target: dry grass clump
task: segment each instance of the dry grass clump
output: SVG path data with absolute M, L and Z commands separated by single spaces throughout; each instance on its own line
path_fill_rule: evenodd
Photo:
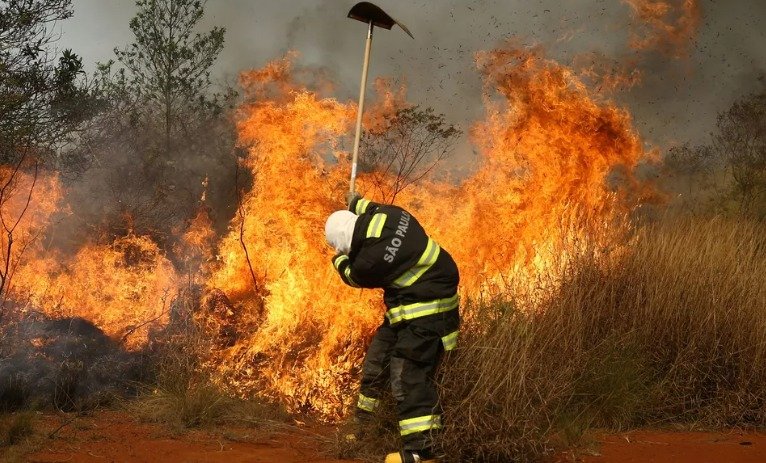
M 233 406 L 230 398 L 214 387 L 209 384 L 189 384 L 186 390 L 178 391 L 159 389 L 148 390 L 129 404 L 127 409 L 143 420 L 150 422 L 167 423 L 179 428 L 194 428 L 218 424 L 222 421 L 223 417 L 229 413 Z
M 206 427 L 225 424 L 253 427 L 258 427 L 287 421 L 288 415 L 280 406 L 253 400 L 243 400 L 229 395 L 203 375 L 186 378 L 179 377 L 176 383 L 165 382 L 155 386 L 145 387 L 143 393 L 126 403 L 127 410 L 144 421 L 158 423 L 165 423 L 178 430 L 185 429 Z
M 352 417 L 336 429 L 334 434 L 320 439 L 324 445 L 325 452 L 329 458 L 352 459 L 357 459 L 368 462 L 382 461 L 386 454 L 399 447 L 399 432 L 394 399 L 390 393 L 382 398 L 381 405 L 368 423 L 359 423 Z
M 41 437 L 37 430 L 37 419 L 35 413 L 26 411 L 28 412 L 18 412 L 6 414 L 0 414 L 0 461 L 7 463 L 23 462 L 28 461 L 26 457 L 30 452 L 39 447 Z
M 607 255 L 592 253 L 568 264 L 563 277 L 535 311 L 518 311 L 513 302 L 525 303 L 518 294 L 505 300 L 466 309 L 476 316 L 463 332 L 459 348 L 450 355 L 444 367 L 443 391 L 447 426 L 440 440 L 448 461 L 506 462 L 535 460 L 557 443 L 572 444 L 590 427 L 618 428 L 661 423 L 697 423 L 709 426 L 766 426 L 766 324 L 766 228 L 761 224 L 730 221 L 685 219 L 639 228 L 626 253 Z
M 202 363 L 210 343 L 197 329 L 193 322 L 189 321 L 156 342 L 154 349 L 151 353 L 154 380 L 149 384 L 141 386 L 139 396 L 125 403 L 128 411 L 145 421 L 168 424 L 177 430 L 226 424 L 255 427 L 284 422 L 289 418 L 286 411 L 278 405 L 256 400 L 243 400 L 229 394 L 216 384 Z
M 0 416 L 0 448 L 13 446 L 22 443 L 33 435 L 35 431 L 35 417 L 33 413 L 28 412 L 16 413 Z

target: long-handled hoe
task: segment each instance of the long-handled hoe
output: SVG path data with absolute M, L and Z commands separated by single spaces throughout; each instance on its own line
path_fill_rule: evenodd
M 360 2 L 353 6 L 349 12 L 348 17 L 368 24 L 368 28 L 362 72 L 360 93 L 357 116 L 355 137 L 353 151 L 349 192 L 352 196 L 355 192 L 355 182 L 357 171 L 358 154 L 361 136 L 362 122 L 369 65 L 373 33 L 373 30 L 375 26 L 389 30 L 396 24 L 406 33 L 412 38 L 414 38 L 406 26 L 400 22 L 394 19 L 377 6 L 369 2 Z

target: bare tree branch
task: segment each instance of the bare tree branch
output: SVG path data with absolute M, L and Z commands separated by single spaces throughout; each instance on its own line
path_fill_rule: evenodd
M 412 184 L 425 178 L 432 173 L 437 165 L 451 153 L 453 145 L 461 134 L 460 130 L 445 121 L 444 115 L 434 113 L 432 108 L 422 109 L 418 106 L 403 108 L 395 114 L 385 130 L 379 133 L 364 133 L 360 158 L 361 171 L 370 173 L 374 186 L 387 203 L 395 201 L 398 194 Z

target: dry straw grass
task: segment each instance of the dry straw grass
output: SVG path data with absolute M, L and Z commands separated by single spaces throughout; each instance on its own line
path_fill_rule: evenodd
M 35 418 L 33 413 L 29 412 L 16 413 L 5 415 L 0 415 L 0 448 L 13 446 L 21 443 L 30 438 L 35 433 Z
M 39 447 L 41 438 L 38 429 L 38 422 L 34 412 L 26 412 L 0 413 L 0 461 L 7 463 L 13 463 L 27 461 L 26 456 L 29 453 Z
M 151 354 L 154 381 L 146 385 L 139 385 L 139 396 L 125 402 L 127 410 L 140 419 L 148 422 L 163 423 L 179 431 L 187 429 L 224 425 L 252 427 L 264 427 L 277 425 L 288 421 L 287 413 L 278 405 L 256 400 L 245 400 L 234 397 L 218 386 L 202 363 L 211 344 L 199 331 L 191 321 L 187 321 L 167 333 L 165 337 L 157 341 Z
M 567 265 L 562 283 L 548 295 L 539 312 L 523 312 L 515 309 L 513 294 L 505 300 L 470 308 L 477 316 L 461 338 L 461 347 L 451 354 L 444 366 L 443 392 L 447 427 L 439 438 L 448 461 L 506 462 L 535 460 L 556 445 L 573 445 L 591 427 L 619 428 L 672 423 L 695 423 L 710 426 L 764 426 L 766 418 L 766 232 L 762 224 L 720 220 L 679 219 L 638 229 L 627 254 L 595 258 L 593 253 Z

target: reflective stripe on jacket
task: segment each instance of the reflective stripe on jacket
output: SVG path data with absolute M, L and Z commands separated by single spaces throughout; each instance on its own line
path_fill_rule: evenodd
M 386 316 L 392 324 L 401 321 L 443 312 L 457 308 L 457 288 L 459 281 L 459 274 L 456 264 L 448 252 L 427 235 L 415 217 L 400 207 L 375 203 L 363 198 L 356 198 L 349 206 L 349 210 L 359 215 L 354 231 L 349 256 L 339 255 L 333 259 L 334 266 L 345 283 L 356 288 L 384 288 L 384 300 L 388 310 Z

